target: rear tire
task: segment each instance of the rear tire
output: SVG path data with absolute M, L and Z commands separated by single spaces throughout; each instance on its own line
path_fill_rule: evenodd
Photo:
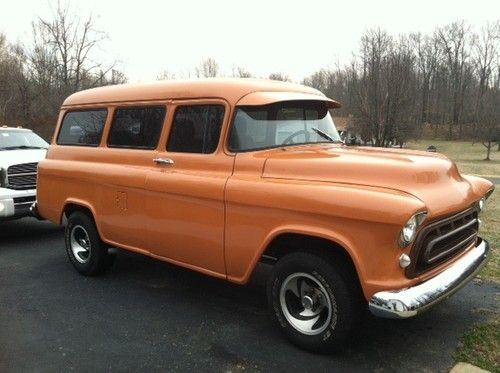
M 108 248 L 101 240 L 94 221 L 92 217 L 85 213 L 80 211 L 75 211 L 68 217 L 65 232 L 65 242 L 67 254 L 71 263 L 78 272 L 86 276 L 92 276 L 104 273 L 114 262 L 115 254 L 108 254 Z
M 356 288 L 357 280 L 347 268 L 342 267 L 342 263 L 330 263 L 326 258 L 305 252 L 294 252 L 283 257 L 276 263 L 268 280 L 267 289 L 268 302 L 271 315 L 278 327 L 292 343 L 306 350 L 322 353 L 330 352 L 339 348 L 350 334 L 357 319 L 360 304 L 359 293 Z

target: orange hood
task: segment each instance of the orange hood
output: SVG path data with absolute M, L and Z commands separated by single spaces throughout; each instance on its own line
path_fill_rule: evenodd
M 454 163 L 444 156 L 440 154 L 418 151 L 364 147 L 330 146 L 301 146 L 275 149 L 267 153 L 267 157 L 263 171 L 263 178 L 276 178 L 326 182 L 372 186 L 386 188 L 401 191 L 410 194 L 424 202 L 430 217 L 434 217 L 448 214 L 465 209 L 480 198 L 487 190 L 488 185 L 473 185 L 472 179 L 466 179 L 462 177 Z

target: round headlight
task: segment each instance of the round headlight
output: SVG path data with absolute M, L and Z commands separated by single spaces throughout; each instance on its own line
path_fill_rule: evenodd
M 482 198 L 478 201 L 478 208 L 480 212 L 484 210 L 486 201 L 484 197 Z
M 411 243 L 415 236 L 416 232 L 418 228 L 426 218 L 427 214 L 425 211 L 424 213 L 420 213 L 412 216 L 404 226 L 400 234 L 399 243 L 401 247 L 406 247 Z
M 416 222 L 415 216 L 412 216 L 402 229 L 400 237 L 400 243 L 405 247 L 412 241 L 416 232 L 417 225 Z

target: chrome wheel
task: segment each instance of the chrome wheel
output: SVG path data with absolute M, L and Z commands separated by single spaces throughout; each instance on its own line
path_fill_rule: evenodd
M 333 315 L 337 315 L 334 311 L 335 304 L 328 294 L 324 286 L 314 277 L 306 273 L 294 273 L 286 278 L 281 285 L 280 294 L 280 301 L 281 309 L 285 317 L 292 327 L 301 333 L 307 335 L 316 335 L 322 333 L 331 323 Z
M 91 245 L 89 236 L 85 228 L 80 225 L 75 225 L 72 229 L 70 235 L 70 245 L 74 258 L 80 263 L 85 263 L 89 260 L 91 251 Z

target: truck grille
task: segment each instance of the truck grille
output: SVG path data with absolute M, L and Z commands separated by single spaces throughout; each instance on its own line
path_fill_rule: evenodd
M 462 252 L 477 240 L 479 226 L 479 222 L 476 208 L 471 208 L 452 216 L 430 224 L 422 229 L 417 236 L 411 252 L 411 260 L 412 264 L 407 268 L 406 273 L 407 277 L 412 278 L 435 267 Z
M 38 163 L 34 162 L 35 163 L 27 163 L 14 165 L 10 166 L 7 170 L 7 182 L 8 188 L 16 190 L 21 190 L 32 189 L 36 188 L 37 178 L 37 167 Z

